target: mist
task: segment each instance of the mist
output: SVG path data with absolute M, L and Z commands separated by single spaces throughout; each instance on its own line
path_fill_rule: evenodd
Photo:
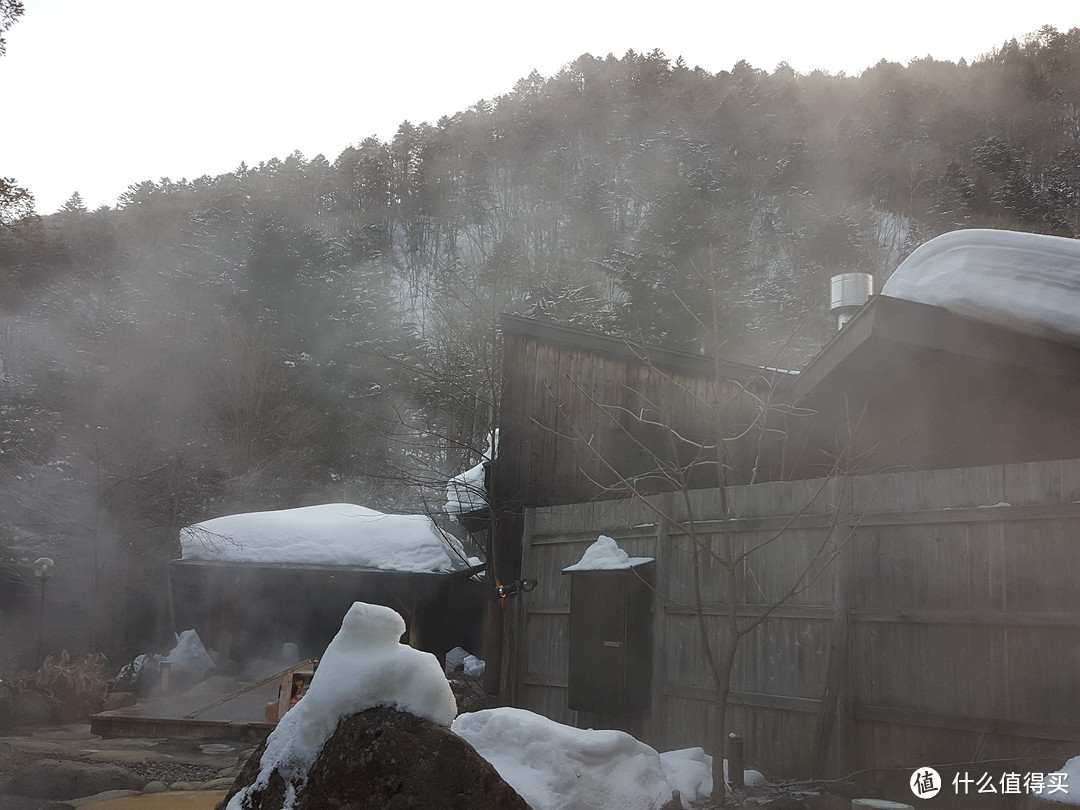
M 970 64 L 922 59 L 903 65 L 883 61 L 856 77 L 759 70 L 743 62 L 715 75 L 654 53 L 577 58 L 551 77 L 530 74 L 502 96 L 418 125 L 403 122 L 391 140 L 364 139 L 332 159 L 295 153 L 213 177 L 149 180 L 131 186 L 117 207 L 88 211 L 77 194 L 55 215 L 3 223 L 0 240 L 0 562 L 29 585 L 23 607 L 8 614 L 5 627 L 35 627 L 30 561 L 45 554 L 57 559 L 57 576 L 45 601 L 48 652 L 105 650 L 116 663 L 162 642 L 164 577 L 181 527 L 224 514 L 346 500 L 384 511 L 439 511 L 448 479 L 477 463 L 499 409 L 500 314 L 521 314 L 737 361 L 798 369 L 829 338 L 828 278 L 848 270 L 872 273 L 877 287 L 916 245 L 953 228 L 979 226 L 1074 236 L 1080 225 L 1080 155 L 1070 100 L 1080 89 L 1080 33 L 1045 30 Z M 30 665 L 34 632 L 7 630 L 20 665 Z M 74 629 L 54 617 L 78 614 L 87 620 Z

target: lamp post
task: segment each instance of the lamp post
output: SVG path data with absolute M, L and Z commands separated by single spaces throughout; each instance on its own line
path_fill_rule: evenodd
M 40 666 L 43 630 L 43 621 L 45 597 L 45 590 L 48 580 L 52 576 L 55 563 L 51 558 L 41 557 L 33 563 L 33 572 L 40 584 L 39 616 L 35 663 Z

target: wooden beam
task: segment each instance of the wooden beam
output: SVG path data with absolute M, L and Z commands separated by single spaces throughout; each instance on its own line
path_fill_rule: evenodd
M 818 699 L 739 691 L 729 692 L 729 705 L 764 708 L 802 713 L 816 714 L 821 711 L 822 701 Z M 663 689 L 663 694 L 668 697 L 713 702 L 715 698 L 715 690 L 705 687 L 698 687 L 675 684 L 667 684 Z
M 960 626 L 967 625 L 1001 627 L 1064 627 L 1080 628 L 1080 612 L 1013 612 L 991 611 L 915 610 L 872 608 L 858 608 L 851 611 L 851 619 L 856 622 L 873 623 L 952 625 Z
M 903 725 L 995 735 L 1064 742 L 1080 742 L 1080 727 L 1044 724 L 986 718 L 980 718 L 915 711 L 906 709 L 856 704 L 855 715 L 857 721 Z
M 770 613 L 770 618 L 786 618 L 830 621 L 834 619 L 835 609 L 832 605 L 810 605 L 782 604 Z M 740 604 L 737 608 L 738 616 L 751 617 L 760 616 L 770 605 Z M 692 616 L 697 614 L 697 609 L 692 606 L 674 604 L 669 602 L 664 605 L 665 612 L 672 615 L 687 615 Z M 702 611 L 705 615 L 718 617 L 730 615 L 730 609 L 725 605 L 703 606 Z

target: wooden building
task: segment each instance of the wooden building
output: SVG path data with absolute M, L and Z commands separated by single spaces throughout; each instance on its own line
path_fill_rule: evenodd
M 813 478 L 839 473 L 942 469 L 1080 457 L 1080 346 L 966 318 L 937 307 L 878 294 L 800 372 L 786 372 L 632 344 L 616 338 L 520 318 L 504 318 L 504 385 L 500 416 L 500 451 L 494 474 L 494 500 L 504 511 L 676 490 Z M 721 459 L 726 472 L 722 480 L 716 473 Z
M 788 391 L 791 401 L 814 416 L 804 424 L 809 434 L 806 442 L 822 459 L 847 456 L 844 470 L 857 472 L 942 469 L 1080 457 L 1080 348 L 1069 343 L 1035 336 L 954 314 L 940 307 L 879 295 L 873 298 L 798 375 Z M 806 453 L 789 478 L 813 477 L 829 472 L 813 453 Z
M 496 525 L 496 571 L 501 582 L 513 582 L 519 575 L 523 508 L 718 486 L 720 463 L 724 465 L 726 484 L 740 484 L 780 477 L 786 434 L 770 428 L 781 424 L 782 394 L 796 377 L 792 373 L 692 354 L 634 344 L 619 338 L 515 316 L 503 316 L 503 383 L 499 419 L 499 453 L 493 468 L 492 496 Z
M 325 565 L 179 560 L 171 562 L 170 580 L 177 626 L 195 628 L 206 645 L 216 651 L 220 660 L 241 662 L 276 657 L 285 642 L 295 643 L 302 658 L 318 658 L 340 628 L 343 615 L 356 600 L 392 607 L 406 620 L 411 646 L 441 656 L 455 646 L 480 649 L 484 591 L 481 583 L 460 572 L 421 573 L 380 570 L 351 565 Z

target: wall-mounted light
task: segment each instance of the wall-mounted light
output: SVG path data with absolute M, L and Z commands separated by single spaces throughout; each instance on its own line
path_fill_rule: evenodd
M 537 583 L 537 579 L 521 579 L 507 585 L 498 585 L 497 590 L 499 598 L 506 598 L 523 591 L 528 592 L 534 589 Z

